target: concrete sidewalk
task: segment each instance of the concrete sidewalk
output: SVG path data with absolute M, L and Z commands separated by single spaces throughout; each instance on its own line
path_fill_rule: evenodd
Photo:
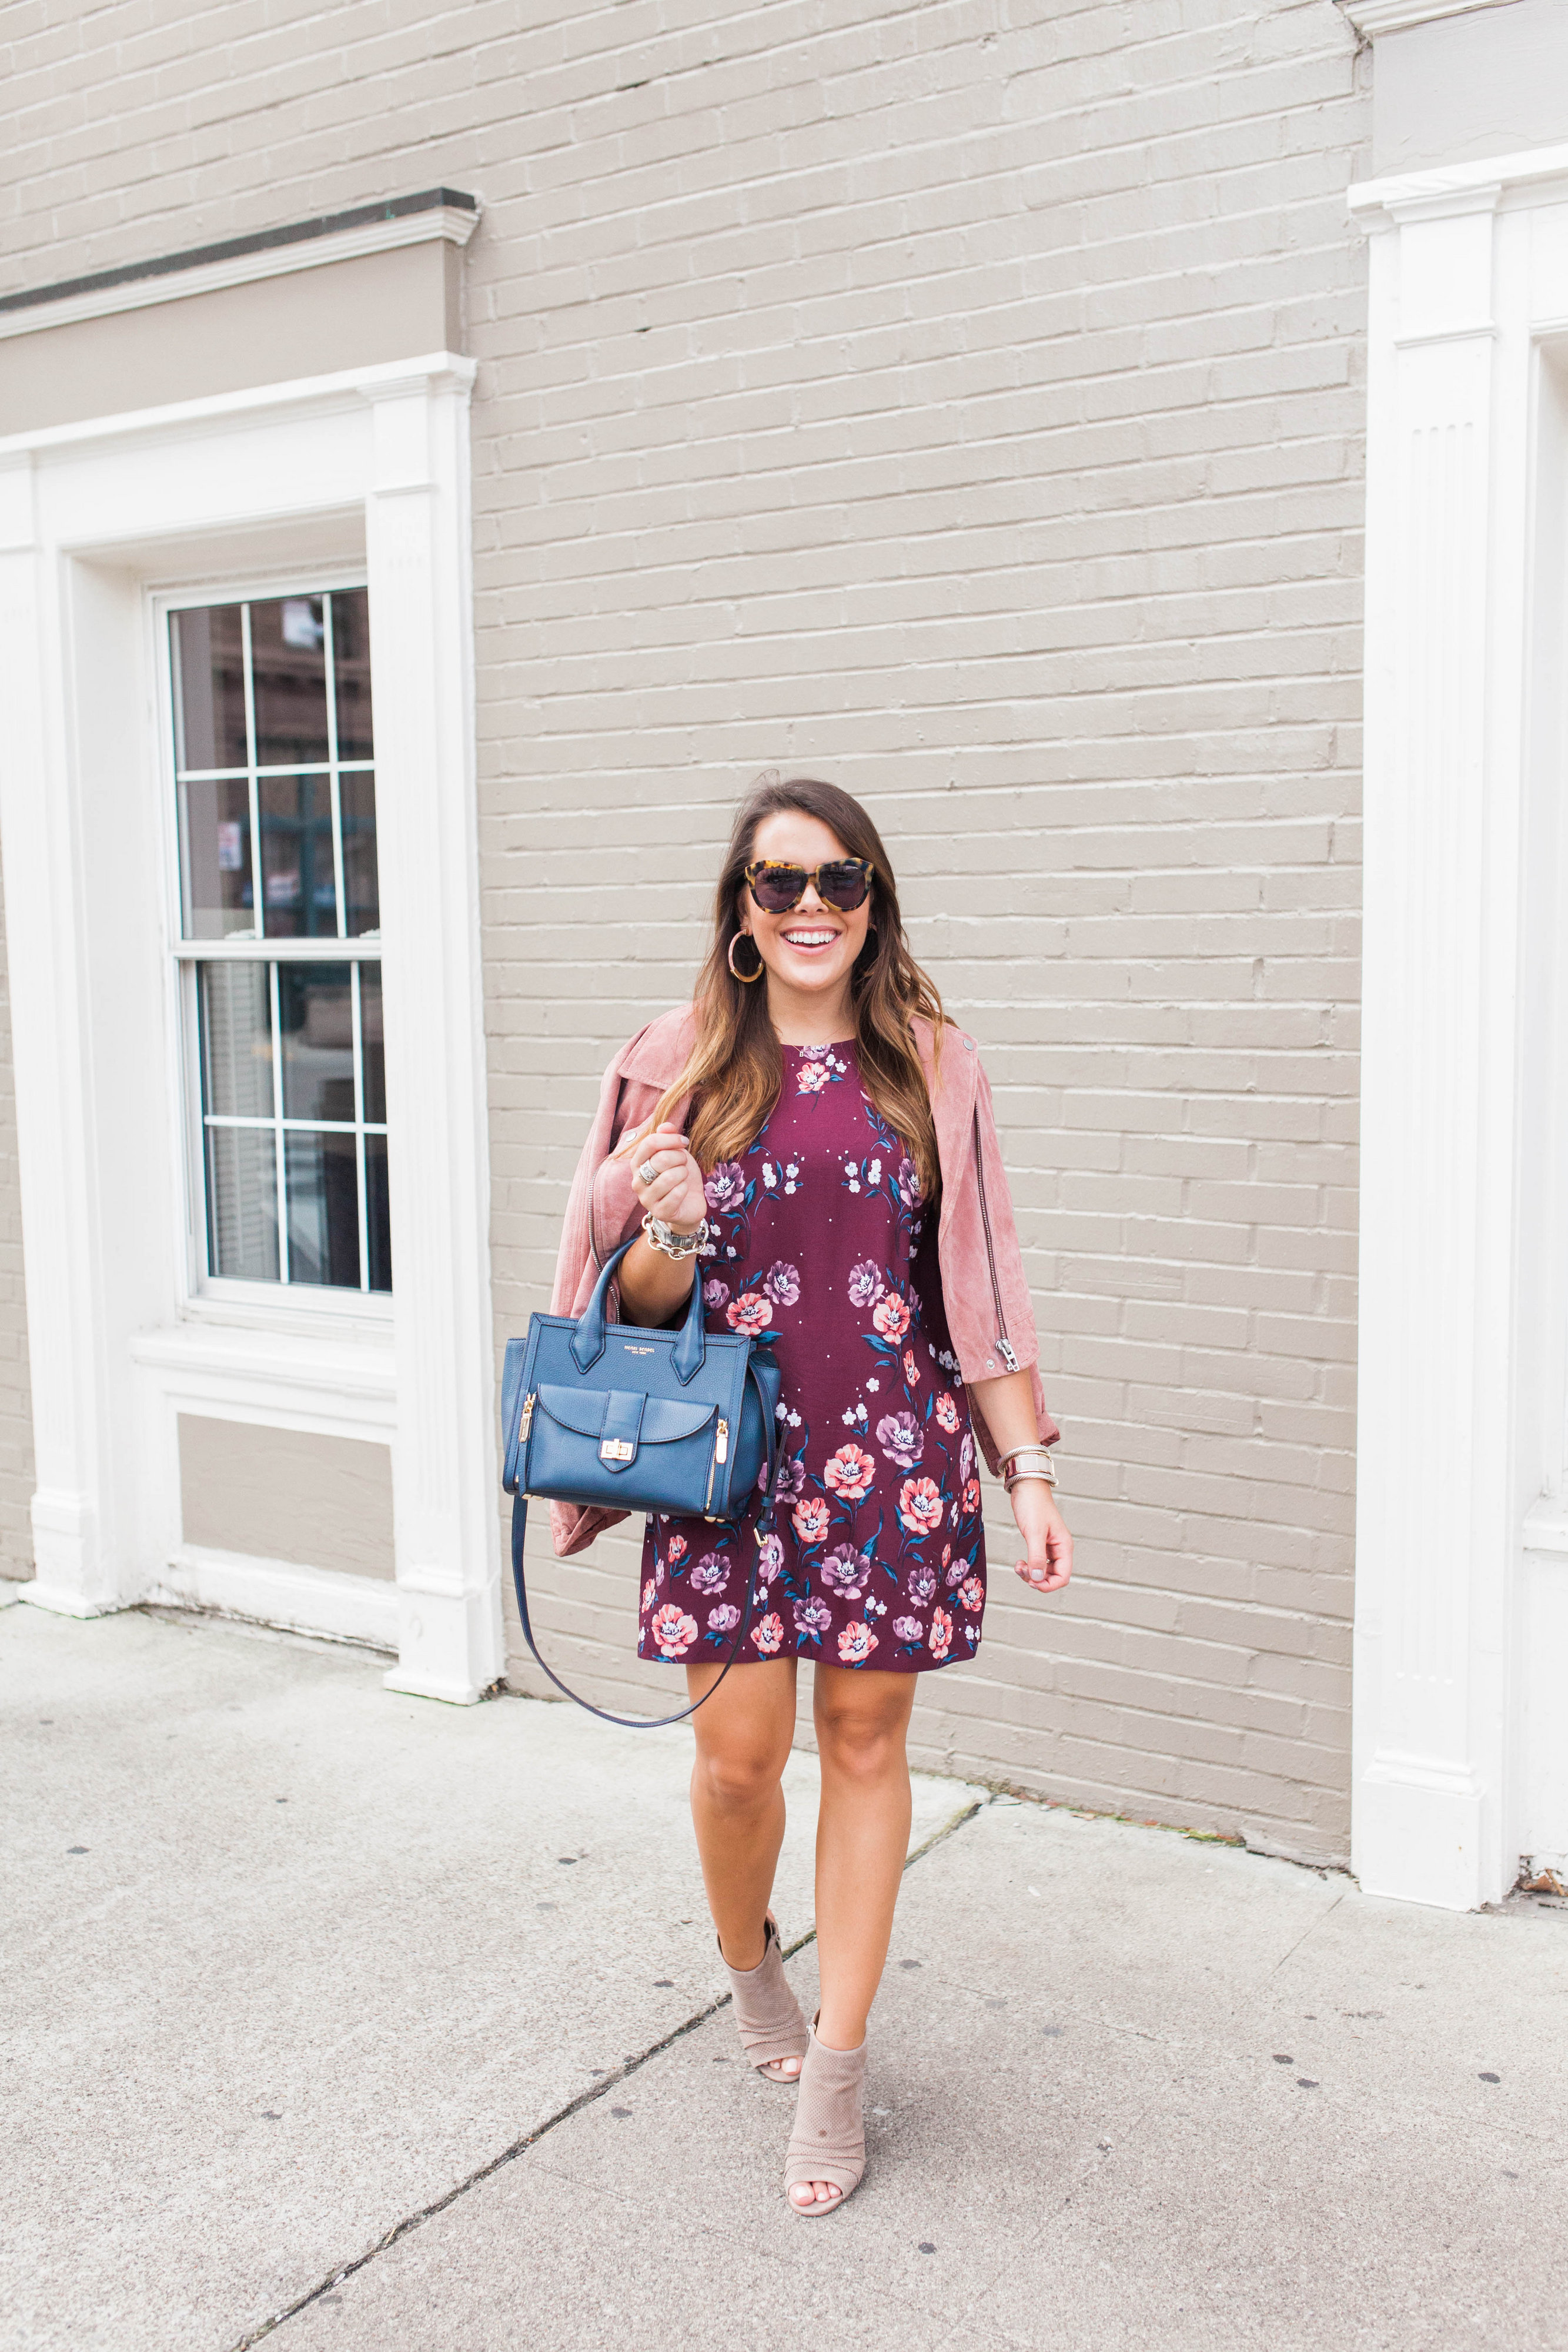
M 1568 2223 L 1568 1917 L 1527 1905 L 1463 1918 L 1365 1899 L 1351 1885 L 1232 1850 L 921 1780 L 912 1863 L 873 2030 L 871 2173 L 849 2209 L 819 2225 L 794 2220 L 778 2186 L 790 2101 L 739 2063 L 701 1895 L 685 1801 L 688 1735 L 617 1733 L 564 1708 L 513 1700 L 457 1711 L 385 1694 L 378 1661 L 234 1629 L 124 1616 L 76 1625 L 20 1607 L 0 1616 L 5 1726 L 6 2201 L 0 2238 L 0 2346 L 226 2352 L 264 2338 L 280 2352 L 503 2352 L 503 2347 L 887 2346 L 975 2352 L 1016 2348 L 1568 2347 L 1562 2250 Z M 789 1936 L 809 1927 L 812 1761 L 797 1759 L 779 1905 Z M 791 1964 L 810 2007 L 815 1954 Z

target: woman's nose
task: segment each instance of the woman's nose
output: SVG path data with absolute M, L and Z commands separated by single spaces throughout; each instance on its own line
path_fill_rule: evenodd
M 825 911 L 824 903 L 818 894 L 813 878 L 809 877 L 804 894 L 800 903 L 799 911 L 820 913 Z

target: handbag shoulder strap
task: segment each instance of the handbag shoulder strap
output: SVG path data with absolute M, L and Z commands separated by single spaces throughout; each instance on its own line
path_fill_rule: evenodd
M 757 1540 L 747 1571 L 746 1596 L 740 1620 L 719 1675 L 703 1696 L 671 1715 L 654 1718 L 622 1716 L 593 1705 L 567 1685 L 541 1654 L 532 1630 L 527 1590 L 524 1557 L 528 1500 L 519 1485 L 513 1496 L 512 1528 L 512 1560 L 515 1588 L 522 1633 L 533 1658 L 551 1684 L 567 1697 L 600 1719 L 624 1727 L 665 1727 L 688 1718 L 716 1690 L 737 1661 L 749 1629 L 755 1606 L 758 1559 L 762 1539 L 771 1529 L 785 1448 L 778 1442 L 765 1389 L 753 1366 L 748 1363 L 747 1378 L 756 1385 L 773 1457 L 765 1501 L 756 1527 Z

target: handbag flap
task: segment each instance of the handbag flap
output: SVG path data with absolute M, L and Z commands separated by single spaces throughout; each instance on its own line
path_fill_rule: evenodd
M 625 1435 L 633 1457 L 639 1445 L 675 1443 L 694 1437 L 716 1420 L 717 1405 L 666 1400 L 633 1391 L 635 1404 L 641 1408 L 640 1429 L 627 1408 L 631 1401 L 626 1392 L 543 1384 L 537 1391 L 537 1409 L 560 1426 L 584 1437 L 599 1440 L 608 1426 L 616 1436 Z

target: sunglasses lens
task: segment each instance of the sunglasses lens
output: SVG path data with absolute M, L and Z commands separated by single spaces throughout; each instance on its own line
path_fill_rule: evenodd
M 772 913 L 789 912 L 805 894 L 807 877 L 803 868 L 785 865 L 758 866 L 752 877 L 751 887 L 757 904 L 765 911 Z
M 854 911 L 864 902 L 869 886 L 869 869 L 862 861 L 852 860 L 825 864 L 820 870 L 817 879 L 818 893 L 826 904 L 841 912 Z

